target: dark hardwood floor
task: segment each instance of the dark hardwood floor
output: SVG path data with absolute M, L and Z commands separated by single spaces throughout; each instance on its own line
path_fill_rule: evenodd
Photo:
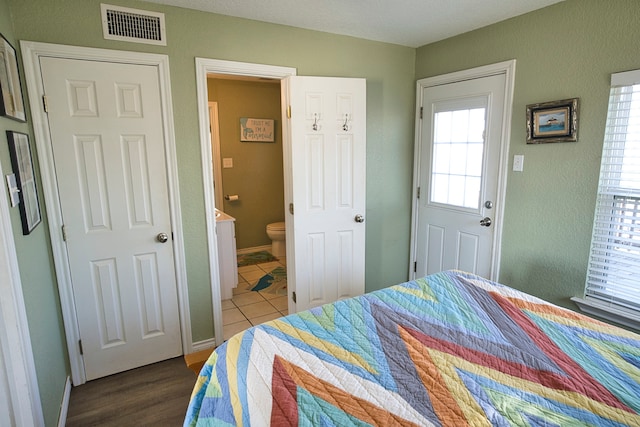
M 182 426 L 190 396 L 197 377 L 195 373 L 186 367 L 183 356 L 89 382 L 80 386 L 72 388 L 66 426 L 70 427 L 77 426 Z

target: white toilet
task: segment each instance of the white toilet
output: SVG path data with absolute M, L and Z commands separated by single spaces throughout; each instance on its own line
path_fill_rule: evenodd
M 285 230 L 285 222 L 276 222 L 267 225 L 266 230 L 268 236 L 272 241 L 272 255 L 276 257 L 286 257 L 286 248 L 285 239 L 286 235 Z

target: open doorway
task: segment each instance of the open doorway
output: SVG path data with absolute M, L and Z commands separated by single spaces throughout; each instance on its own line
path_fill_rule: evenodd
M 212 165 L 216 218 L 224 340 L 251 326 L 288 314 L 286 280 L 286 252 L 284 248 L 285 230 L 284 183 L 280 79 L 209 73 L 207 77 L 207 91 L 211 129 Z
M 196 58 L 196 75 L 201 144 L 203 181 L 215 338 L 215 342 L 198 343 L 199 348 L 223 342 L 223 330 L 219 259 L 221 247 L 217 242 L 217 230 L 212 165 L 213 160 L 211 147 L 208 105 L 207 77 L 211 74 L 273 78 L 280 80 L 282 101 L 280 115 L 282 122 L 286 245 L 287 311 L 291 313 L 364 293 L 366 184 L 365 180 L 366 146 L 366 79 L 332 77 L 298 76 L 293 68 Z
M 275 79 L 279 88 L 279 80 L 289 76 L 295 76 L 297 71 L 293 68 L 242 63 L 209 59 L 197 58 L 196 62 L 198 106 L 201 142 L 202 165 L 207 233 L 209 252 L 210 276 L 212 299 L 215 344 L 220 345 L 224 339 L 222 308 L 222 290 L 220 284 L 220 270 L 218 260 L 222 248 L 218 245 L 216 233 L 216 209 L 213 168 L 214 160 L 211 139 L 211 133 L 212 129 L 209 108 L 209 96 L 208 83 L 209 76 L 213 75 L 219 78 L 225 77 L 230 80 L 249 79 Z M 237 194 L 240 202 L 244 200 L 243 195 L 239 192 L 226 194 L 232 196 Z M 219 186 L 224 194 L 224 177 Z M 241 124 L 238 119 L 238 130 Z M 282 118 L 282 110 L 278 118 Z M 284 210 L 284 203 L 280 204 Z M 224 210 L 224 201 L 222 205 Z
M 271 241 L 267 237 L 265 230 L 267 224 L 284 220 L 284 184 L 282 143 L 280 82 L 276 79 L 254 78 L 236 78 L 226 75 L 209 74 L 207 78 L 207 90 L 209 105 L 212 111 L 211 124 L 214 185 L 216 208 L 236 218 L 236 237 L 238 249 L 262 248 L 270 245 Z M 268 121 L 273 127 L 264 138 L 255 140 L 243 137 L 242 122 L 246 119 Z

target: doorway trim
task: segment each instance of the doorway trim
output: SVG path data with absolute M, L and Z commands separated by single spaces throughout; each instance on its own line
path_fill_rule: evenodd
M 505 86 L 503 122 L 500 138 L 500 158 L 498 174 L 498 195 L 496 203 L 495 223 L 499 225 L 494 228 L 494 242 L 491 257 L 491 275 L 490 280 L 499 281 L 503 221 L 504 217 L 504 204 L 506 192 L 506 182 L 508 170 L 512 112 L 513 108 L 513 96 L 515 81 L 515 73 L 516 59 L 502 62 L 418 80 L 416 86 L 416 108 L 414 154 L 414 169 L 412 196 L 411 242 L 409 264 L 409 279 L 415 279 L 414 264 L 416 259 L 418 238 L 417 234 L 418 212 L 418 188 L 420 181 L 420 164 L 422 131 L 420 111 L 423 101 L 423 92 L 425 88 L 481 78 L 501 74 L 505 74 Z
M 220 146 L 219 124 L 218 103 L 209 101 L 208 104 L 209 108 L 210 130 L 210 136 L 212 147 L 214 182 L 215 206 L 222 206 L 223 201 L 222 164 Z
M 181 329 L 182 350 L 186 354 L 192 351 L 191 327 L 182 223 L 174 126 L 168 56 L 163 55 L 54 44 L 26 41 L 21 41 L 21 46 L 29 103 L 32 117 L 46 209 L 49 222 L 49 230 L 62 311 L 73 385 L 85 384 L 86 378 L 83 362 L 78 343 L 80 337 L 70 275 L 69 260 L 61 230 L 63 223 L 47 115 L 42 107 L 44 92 L 40 61 L 41 57 L 110 62 L 156 66 L 159 71 L 160 91 L 165 140 L 166 162 L 170 212 L 172 224 L 174 257 L 177 290 Z
M 205 218 L 209 257 L 210 277 L 212 300 L 212 313 L 214 325 L 214 345 L 220 345 L 223 341 L 223 333 L 221 295 L 218 262 L 218 254 L 216 234 L 214 189 L 213 184 L 213 157 L 209 131 L 210 123 L 208 108 L 209 104 L 207 82 L 208 74 L 220 74 L 277 79 L 281 80 L 290 76 L 296 76 L 296 68 L 202 58 L 196 58 L 196 77 L 198 112 L 200 134 L 203 184 L 205 205 Z
M 8 203 L 6 197 L 0 197 L 0 386 L 0 396 L 7 406 L 0 416 L 0 425 L 16 425 L 45 426 L 34 359 L 24 301 L 15 244 Z M 1 165 L 0 166 L 0 176 L 4 176 Z

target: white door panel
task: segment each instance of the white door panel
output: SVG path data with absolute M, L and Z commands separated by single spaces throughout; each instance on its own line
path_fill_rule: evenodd
M 62 214 L 64 220 L 74 297 L 82 343 L 85 372 L 88 380 L 177 356 L 182 353 L 171 230 L 158 69 L 153 66 L 52 58 L 41 58 L 44 86 L 49 106 L 48 114 Z M 162 244 L 156 238 L 164 232 L 169 240 Z
M 366 107 L 366 81 L 361 79 L 307 77 L 288 77 L 283 84 L 285 104 L 291 106 L 291 116 L 286 133 L 290 139 L 289 149 L 284 152 L 291 157 L 285 161 L 285 168 L 291 171 L 291 187 L 287 192 L 294 207 L 294 213 L 287 216 L 287 230 L 288 248 L 292 248 L 293 267 L 288 272 L 291 292 L 296 292 L 296 311 L 303 310 L 340 299 L 362 294 L 364 290 L 365 223 L 355 221 L 356 215 L 365 215 Z
M 418 201 L 416 247 L 416 276 L 422 276 L 448 269 L 459 269 L 491 278 L 496 205 L 498 198 L 498 178 L 500 165 L 505 93 L 505 74 L 498 75 L 427 87 L 422 92 L 423 118 L 421 128 L 419 171 L 419 185 L 421 194 Z M 493 224 L 489 226 L 480 225 L 484 217 L 492 218 Z

